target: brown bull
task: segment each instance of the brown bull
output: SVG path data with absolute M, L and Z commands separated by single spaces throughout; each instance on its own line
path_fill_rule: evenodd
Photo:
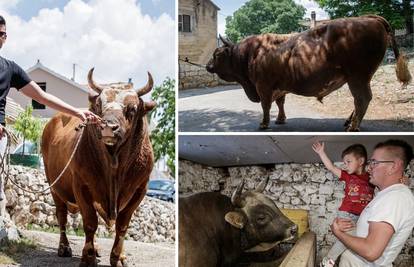
M 274 34 L 265 34 L 246 38 L 237 44 L 233 44 L 223 39 L 224 46 L 216 49 L 206 68 L 209 72 L 217 73 L 219 77 L 227 81 L 240 83 L 251 101 L 261 103 L 263 111 L 263 119 L 260 125 L 261 129 L 268 128 L 270 118 L 269 114 L 272 102 L 275 101 L 280 111 L 275 124 L 285 123 L 286 118 L 284 110 L 285 94 L 290 93 L 306 96 L 315 96 L 321 101 L 327 95 L 347 83 L 354 98 L 354 109 L 345 124 L 347 131 L 358 131 L 361 122 L 365 114 L 372 96 L 370 84 L 373 75 L 383 59 L 388 43 L 391 43 L 397 62 L 397 78 L 406 85 L 411 79 L 404 57 L 400 55 L 390 25 L 384 18 L 377 16 L 363 16 L 354 18 L 338 19 L 310 30 L 287 37 Z
M 82 253 L 81 266 L 97 266 L 96 259 L 97 252 L 94 242 L 94 235 L 98 225 L 97 212 L 109 226 L 115 225 L 116 235 L 110 258 L 111 266 L 126 266 L 125 257 L 122 253 L 124 238 L 132 215 L 145 195 L 148 181 L 153 165 L 153 152 L 149 137 L 146 114 L 156 106 L 154 102 L 144 102 L 141 97 L 152 89 L 153 81 L 149 72 L 147 85 L 138 90 L 134 90 L 131 85 L 116 84 L 105 86 L 98 85 L 92 80 L 93 68 L 88 75 L 88 84 L 96 93 L 90 94 L 89 98 L 91 110 L 104 119 L 105 125 L 89 124 L 83 128 L 83 133 L 75 131 L 75 127 L 81 123 L 80 119 L 64 114 L 56 114 L 46 126 L 42 138 L 42 150 L 44 159 L 46 175 L 49 183 L 53 183 L 67 163 L 78 139 L 81 138 L 78 148 L 68 168 L 51 191 L 56 207 L 57 216 L 61 233 L 58 251 L 58 256 L 69 257 L 73 255 L 66 235 L 66 227 L 68 210 L 73 213 L 80 211 L 82 216 L 85 235 L 85 243 Z

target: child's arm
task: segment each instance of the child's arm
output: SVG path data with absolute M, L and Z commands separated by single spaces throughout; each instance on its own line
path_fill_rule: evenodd
M 330 171 L 335 175 L 339 177 L 341 176 L 341 169 L 335 166 L 326 154 L 324 150 L 324 143 L 317 142 L 312 145 L 312 149 L 318 154 L 326 168 Z

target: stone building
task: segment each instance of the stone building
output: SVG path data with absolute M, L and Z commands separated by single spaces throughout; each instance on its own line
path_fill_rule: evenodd
M 221 9 L 210 0 L 179 0 L 178 28 L 179 32 L 179 89 L 209 87 L 227 83 L 221 80 L 215 75 L 208 73 L 202 65 L 205 65 L 218 45 L 217 32 L 217 13 Z M 200 64 L 202 66 L 198 66 L 190 63 Z M 191 63 L 184 62 L 186 60 L 190 61 Z
M 217 15 L 219 8 L 211 0 L 179 0 L 179 12 L 178 16 L 179 30 L 179 56 L 181 60 L 187 58 L 192 62 L 202 64 L 206 64 L 215 48 L 217 47 Z

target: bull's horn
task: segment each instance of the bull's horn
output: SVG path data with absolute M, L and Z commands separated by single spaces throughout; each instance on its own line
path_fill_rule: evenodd
M 263 193 L 265 189 L 269 180 L 269 175 L 268 177 L 261 181 L 255 191 L 258 192 L 262 193 L 262 191 Z
M 241 208 L 245 205 L 244 204 L 241 197 L 242 192 L 244 185 L 244 178 L 241 183 L 237 186 L 236 190 L 233 193 L 231 199 L 233 205 L 237 207 Z
M 103 88 L 104 87 L 99 86 L 93 79 L 93 74 L 94 68 L 91 68 L 89 72 L 88 73 L 87 80 L 88 78 L 88 83 L 89 87 L 95 91 L 100 94 L 102 92 Z
M 219 37 L 221 41 L 222 41 L 225 46 L 231 46 L 234 44 L 232 43 L 228 40 L 224 39 L 219 33 Z
M 151 74 L 149 73 L 151 72 L 147 72 L 148 74 L 148 80 L 147 84 L 143 87 L 139 89 L 136 89 L 136 91 L 139 97 L 140 96 L 144 95 L 146 94 L 151 91 L 151 90 L 153 86 L 153 79 Z

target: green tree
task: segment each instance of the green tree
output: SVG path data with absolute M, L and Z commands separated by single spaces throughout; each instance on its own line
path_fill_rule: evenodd
M 171 171 L 171 175 L 174 176 L 175 172 L 175 80 L 171 79 L 168 76 L 161 86 L 155 87 L 152 93 L 152 99 L 157 103 L 157 107 L 151 114 L 152 119 L 157 122 L 156 130 L 155 128 L 151 134 L 151 140 L 154 150 L 155 159 L 157 160 L 164 156 L 167 161 L 167 165 Z
M 335 18 L 357 16 L 368 14 L 376 14 L 381 16 L 388 20 L 394 29 L 400 29 L 406 27 L 409 33 L 413 33 L 413 25 L 412 27 L 413 19 L 413 12 L 412 10 L 414 1 L 410 0 L 349 0 L 345 1 L 341 0 L 316 0 L 317 3 L 329 14 L 331 18 Z
M 297 4 L 292 0 L 250 0 L 244 4 L 241 8 L 234 12 L 233 16 L 228 16 L 226 19 L 226 28 L 225 32 L 227 37 L 234 42 L 237 42 L 249 35 L 267 33 L 288 33 L 298 31 L 300 26 L 299 22 L 303 17 L 305 13 L 305 8 L 302 6 Z
M 32 114 L 33 108 L 30 104 L 30 106 L 27 106 L 25 110 L 20 113 L 19 114 L 13 126 L 13 127 L 23 138 L 23 144 L 24 144 L 25 140 L 29 140 L 33 142 L 34 143 L 38 143 L 39 140 L 43 130 L 44 125 L 42 121 L 38 118 L 33 117 Z M 24 154 L 24 149 L 25 145 L 23 148 L 22 154 Z

